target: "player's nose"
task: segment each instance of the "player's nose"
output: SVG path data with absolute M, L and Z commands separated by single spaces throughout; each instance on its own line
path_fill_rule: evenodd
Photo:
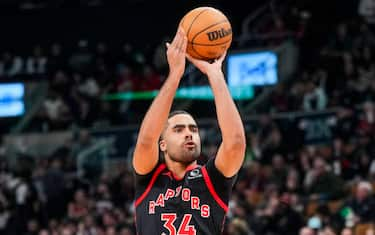
M 188 131 L 185 131 L 185 139 L 191 140 L 192 138 L 192 132 L 190 130 L 186 130 Z

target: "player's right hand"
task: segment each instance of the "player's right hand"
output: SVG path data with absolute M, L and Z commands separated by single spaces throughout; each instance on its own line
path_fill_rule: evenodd
M 187 54 L 186 57 L 187 55 L 188 60 L 192 63 L 203 73 L 209 76 L 211 74 L 217 73 L 217 72 L 221 73 L 222 71 L 222 64 L 226 56 L 226 51 L 221 57 L 215 60 L 211 63 L 204 60 L 202 60 L 196 59 Z

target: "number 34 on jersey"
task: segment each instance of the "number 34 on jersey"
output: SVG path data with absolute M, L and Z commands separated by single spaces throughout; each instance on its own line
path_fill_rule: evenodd
M 176 213 L 165 213 L 161 214 L 161 220 L 165 222 L 163 226 L 169 231 L 169 234 L 163 233 L 160 235 L 197 235 L 196 230 L 194 226 L 189 224 L 191 220 L 192 216 L 191 214 L 185 214 L 180 225 L 179 225 L 177 229 L 175 222 L 175 221 L 177 217 Z

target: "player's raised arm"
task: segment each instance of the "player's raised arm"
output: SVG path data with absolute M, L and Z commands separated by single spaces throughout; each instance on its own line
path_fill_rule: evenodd
M 222 69 L 222 63 L 225 57 L 225 54 L 218 59 L 211 63 L 201 60 L 197 60 L 188 56 L 189 60 L 208 77 L 214 96 L 217 115 L 219 125 L 222 135 L 222 142 L 220 146 L 215 160 L 215 164 L 219 171 L 226 177 L 230 177 L 236 174 L 240 169 L 244 159 L 246 144 L 245 133 L 241 118 L 234 102 L 227 87 Z
M 179 29 L 172 42 L 167 44 L 167 56 L 169 67 L 169 75 L 156 98 L 155 98 L 145 116 L 141 125 L 133 157 L 133 166 L 137 174 L 146 174 L 152 171 L 158 161 L 158 140 L 162 132 L 167 120 L 178 85 L 185 69 L 185 60 L 187 41 L 186 36 L 182 29 Z

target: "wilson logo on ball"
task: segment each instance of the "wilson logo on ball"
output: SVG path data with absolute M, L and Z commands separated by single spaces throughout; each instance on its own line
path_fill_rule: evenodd
M 231 28 L 227 29 L 222 28 L 219 30 L 214 31 L 210 32 L 207 32 L 207 34 L 209 41 L 214 41 L 221 38 L 225 37 L 231 34 L 232 32 Z

